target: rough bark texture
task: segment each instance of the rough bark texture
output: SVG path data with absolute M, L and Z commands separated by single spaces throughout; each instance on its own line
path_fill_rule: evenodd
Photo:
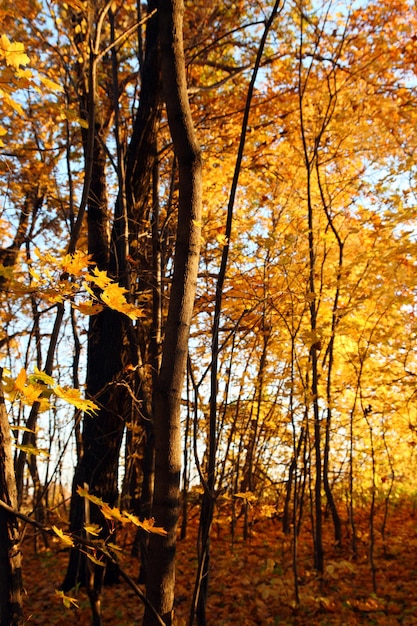
M 165 538 L 154 535 L 150 539 L 147 579 L 147 596 L 166 624 L 171 624 L 174 598 L 176 532 L 179 514 L 181 455 L 180 403 L 186 365 L 190 324 L 194 303 L 200 248 L 201 190 L 201 154 L 195 135 L 187 92 L 182 34 L 183 4 L 180 0 L 159 0 L 158 11 L 163 89 L 166 104 L 169 124 L 179 168 L 179 208 L 173 279 L 163 348 L 161 369 L 159 375 L 154 418 L 155 440 L 155 485 L 153 514 L 158 525 L 162 525 L 168 533 Z M 157 623 L 147 609 L 143 623 L 147 626 Z
M 23 624 L 21 563 L 20 538 L 17 519 L 0 507 L 0 626 L 18 626 Z M 4 398 L 1 386 L 1 376 L 2 372 L 0 369 L 0 499 L 15 510 L 17 505 L 15 474 L 14 474 L 10 427 L 4 402 Z

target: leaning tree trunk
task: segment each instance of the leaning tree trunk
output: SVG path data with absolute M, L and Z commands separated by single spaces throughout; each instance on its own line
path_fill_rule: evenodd
M 19 626 L 23 624 L 22 593 L 21 560 L 19 532 L 17 518 L 0 506 L 0 626 Z M 13 461 L 10 426 L 7 415 L 1 384 L 2 371 L 0 368 L 0 500 L 9 506 L 16 510 L 17 495 Z
M 155 446 L 155 484 L 153 514 L 157 524 L 164 527 L 167 532 L 167 537 L 152 535 L 150 539 L 147 578 L 147 596 L 166 624 L 172 624 L 173 603 L 174 599 L 176 534 L 180 503 L 181 437 L 180 411 L 182 390 L 188 351 L 188 340 L 196 288 L 200 247 L 200 227 L 202 198 L 201 169 L 201 154 L 196 138 L 188 99 L 182 34 L 183 18 L 183 0 L 160 0 L 158 8 L 163 89 L 166 103 L 169 125 L 179 169 L 179 209 L 174 264 L 174 270 L 156 398 L 154 420 Z M 147 626 L 157 623 L 150 611 L 146 609 L 143 623 Z

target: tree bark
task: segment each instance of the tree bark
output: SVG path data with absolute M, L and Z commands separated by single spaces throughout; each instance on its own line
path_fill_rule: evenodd
M 20 540 L 17 518 L 0 507 L 0 626 L 20 626 L 23 622 L 21 561 Z M 10 427 L 5 406 L 3 392 L 1 387 L 2 369 L 0 369 L 0 499 L 15 510 L 17 505 L 17 497 L 15 476 L 14 471 Z
M 88 334 L 87 396 L 95 400 L 101 409 L 96 417 L 86 415 L 83 422 L 82 451 L 74 476 L 70 520 L 71 532 L 81 532 L 84 521 L 84 503 L 76 492 L 77 486 L 87 484 L 91 492 L 114 507 L 118 500 L 118 476 L 120 449 L 126 419 L 140 421 L 137 403 L 134 398 L 142 399 L 144 391 L 138 368 L 138 348 L 132 321 L 114 310 L 106 309 L 91 318 Z M 90 81 L 88 87 L 93 93 L 81 93 L 81 115 L 90 118 L 93 110 L 95 123 L 93 131 L 91 177 L 87 211 L 89 253 L 99 269 L 107 271 L 112 278 L 129 290 L 131 279 L 131 270 L 127 260 L 130 231 L 138 232 L 138 228 L 144 229 L 142 217 L 138 218 L 138 203 L 129 201 L 126 208 L 124 193 L 126 181 L 124 177 L 125 165 L 122 161 L 124 152 L 117 136 L 119 195 L 115 205 L 112 229 L 109 237 L 111 222 L 108 209 L 106 168 L 107 156 L 101 138 L 106 129 L 102 120 L 103 115 L 97 102 L 94 82 Z M 142 82 L 141 99 L 127 158 L 128 177 L 135 176 L 135 185 L 140 189 L 142 201 L 147 202 L 151 183 L 150 173 L 155 156 L 149 135 L 155 131 L 157 118 L 157 97 L 153 91 L 145 97 L 146 88 Z M 68 590 L 78 583 L 86 584 L 86 558 L 76 550 L 72 550 L 63 589 Z M 118 104 L 117 58 L 113 57 L 113 86 L 115 115 Z M 91 521 L 107 527 L 98 510 L 91 507 Z M 83 136 L 86 165 L 89 157 L 89 128 Z M 152 64 L 156 55 L 156 45 L 152 44 Z M 154 18 L 148 22 L 148 28 L 154 29 Z M 111 573 L 106 579 L 111 583 L 114 577 Z M 148 413 L 144 402 L 141 413 Z M 97 580 L 97 593 L 101 583 Z M 101 576 L 102 568 L 96 573 Z M 87 89 L 82 83 L 80 89 Z
M 183 2 L 179 0 L 160 0 L 158 7 L 162 76 L 163 87 L 170 129 L 179 170 L 179 208 L 174 263 L 174 270 L 155 406 L 154 422 L 155 442 L 155 487 L 153 513 L 157 524 L 163 526 L 167 532 L 167 537 L 152 535 L 150 539 L 147 578 L 147 596 L 167 625 L 172 624 L 174 596 L 176 535 L 180 504 L 181 437 L 180 411 L 181 397 L 188 351 L 188 340 L 196 288 L 200 248 L 200 228 L 202 197 L 201 168 L 201 153 L 196 138 L 188 99 L 182 34 L 183 20 Z M 154 617 L 146 609 L 143 624 L 149 626 L 156 623 Z

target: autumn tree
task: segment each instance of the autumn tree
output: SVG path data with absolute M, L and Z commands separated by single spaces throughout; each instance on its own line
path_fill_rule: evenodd
M 291 532 L 297 603 L 297 536 L 307 524 L 313 537 L 315 568 L 325 569 L 322 533 L 332 524 L 336 543 L 343 539 L 343 517 L 348 510 L 352 555 L 357 554 L 356 511 L 359 504 L 369 505 L 370 535 L 375 538 L 374 512 L 381 501 L 386 509 L 395 490 L 410 489 L 415 429 L 415 246 L 414 237 L 415 127 L 415 16 L 407 2 L 369 2 L 360 7 L 306 2 L 287 3 L 271 26 L 260 61 L 256 59 L 262 34 L 275 3 L 214 2 L 83 3 L 73 0 L 67 3 L 5 3 L 3 48 L 11 60 L 21 39 L 37 70 L 6 64 L 1 97 L 3 140 L 0 183 L 5 202 L 1 218 L 1 350 L 11 375 L 5 374 L 6 404 L 15 439 L 18 500 L 33 492 L 36 515 L 44 526 L 38 501 L 47 502 L 48 485 L 75 440 L 77 455 L 71 511 L 71 532 L 86 541 L 92 523 L 100 524 L 102 540 L 111 530 L 93 501 L 88 508 L 76 489 L 87 484 L 91 493 L 117 508 L 121 481 L 124 506 L 142 518 L 153 516 L 169 533 L 141 541 L 141 569 L 148 582 L 148 598 L 167 623 L 172 622 L 175 546 L 182 450 L 189 466 L 184 489 L 203 490 L 195 590 L 190 602 L 190 619 L 205 623 L 210 567 L 210 531 L 217 504 L 228 508 L 234 538 L 243 519 L 244 537 L 250 537 L 255 514 L 283 515 L 285 532 Z M 99 599 L 104 569 L 73 548 L 64 588 L 87 582 L 96 620 L 100 624 Z M 65 387 L 82 388 L 85 378 L 87 399 L 98 405 L 94 417 L 80 392 L 72 415 L 64 405 Z M 187 349 L 189 395 L 181 394 Z M 44 464 L 40 455 L 45 440 L 51 456 Z M 206 174 L 199 189 L 201 153 Z M 259 63 L 258 80 L 251 85 L 252 70 Z M 197 304 L 191 317 L 194 288 Z M 198 246 L 202 251 L 197 278 Z M 251 83 L 250 104 L 244 104 Z

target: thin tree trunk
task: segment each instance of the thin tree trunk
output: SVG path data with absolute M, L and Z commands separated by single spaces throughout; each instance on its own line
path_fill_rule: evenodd
M 303 425 L 301 429 L 296 447 L 294 451 L 294 456 L 290 464 L 288 472 L 288 479 L 286 487 L 286 494 L 284 503 L 283 520 L 283 530 L 284 534 L 289 535 L 291 530 L 291 522 L 294 518 L 294 512 L 296 509 L 296 501 L 298 501 L 297 466 L 302 446 L 305 440 L 305 430 Z M 293 514 L 290 516 L 290 507 L 292 491 L 294 488 L 293 507 Z
M 163 526 L 167 532 L 166 538 L 152 534 L 149 545 L 149 560 L 147 574 L 147 596 L 166 624 L 172 624 L 174 595 L 176 534 L 180 505 L 181 429 L 180 416 L 181 396 L 187 360 L 189 332 L 194 303 L 200 250 L 200 227 L 202 200 L 201 165 L 201 154 L 196 138 L 188 99 L 182 31 L 183 19 L 183 4 L 181 0 L 161 0 L 158 7 L 162 76 L 169 125 L 179 168 L 179 210 L 174 262 L 174 270 L 162 356 L 161 366 L 155 398 L 154 430 L 155 436 L 155 484 L 153 513 L 157 524 Z M 149 626 L 156 623 L 154 616 L 146 609 L 143 624 Z
M 217 407 L 219 336 L 220 321 L 222 310 L 223 289 L 226 277 L 229 252 L 229 243 L 231 238 L 235 198 L 237 192 L 248 128 L 249 117 L 255 84 L 269 31 L 278 12 L 281 0 L 276 0 L 269 18 L 266 23 L 259 45 L 246 99 L 238 151 L 227 209 L 225 233 L 226 243 L 223 248 L 216 289 L 215 306 L 212 334 L 212 354 L 210 396 L 209 439 L 207 482 L 203 496 L 201 516 L 201 534 L 202 542 L 199 547 L 200 551 L 200 562 L 195 585 L 194 597 L 190 617 L 190 624 L 193 624 L 195 610 L 198 626 L 206 626 L 206 613 L 205 609 L 208 593 L 210 554 L 209 545 L 211 525 L 214 508 L 215 467 L 217 440 Z
M 23 622 L 20 538 L 17 519 L 10 513 L 0 507 L 0 626 L 20 626 Z M 13 460 L 10 426 L 7 415 L 1 383 L 2 375 L 2 369 L 0 369 L 0 499 L 15 510 L 17 506 L 17 496 Z
M 311 372 L 311 392 L 313 412 L 314 451 L 315 455 L 314 508 L 313 520 L 315 524 L 314 543 L 314 566 L 319 572 L 323 572 L 324 566 L 324 554 L 322 528 L 322 434 L 322 428 L 319 405 L 318 390 L 319 375 L 318 360 L 320 348 L 320 343 L 317 337 L 318 296 L 316 292 L 316 276 L 317 272 L 316 245 L 314 229 L 315 217 L 315 209 L 312 196 L 312 164 L 316 155 L 310 156 L 309 149 L 307 142 L 304 114 L 304 96 L 306 84 L 302 82 L 302 65 L 300 61 L 299 70 L 299 109 L 302 141 L 306 173 L 307 213 L 308 233 L 308 270 L 309 274 L 307 298 L 309 302 L 310 326 L 312 341 L 309 351 L 309 365 Z M 303 51 L 303 30 L 301 30 L 300 55 Z M 300 27 L 303 28 L 303 20 Z
M 337 241 L 339 253 L 336 281 L 336 287 L 332 310 L 332 315 L 331 336 L 323 363 L 328 356 L 328 366 L 326 386 L 327 405 L 325 429 L 325 436 L 323 458 L 323 484 L 328 504 L 330 508 L 334 525 L 335 539 L 336 544 L 341 548 L 342 542 L 342 525 L 330 484 L 329 476 L 330 439 L 332 419 L 332 394 L 334 351 L 335 336 L 339 320 L 338 309 L 340 290 L 340 282 L 342 271 L 344 256 L 344 244 L 339 235 L 334 223 L 330 212 L 330 208 L 327 204 L 321 179 L 319 162 L 317 156 L 316 161 L 316 168 L 317 178 L 322 204 L 330 227 Z

